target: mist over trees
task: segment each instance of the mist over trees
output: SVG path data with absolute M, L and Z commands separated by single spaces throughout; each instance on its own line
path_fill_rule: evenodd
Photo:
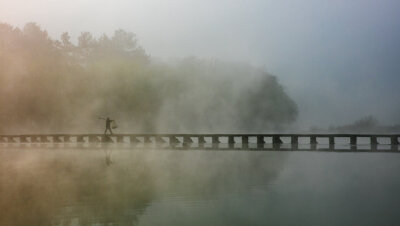
M 316 133 L 371 133 L 399 133 L 400 129 L 400 125 L 397 124 L 393 125 L 384 125 L 380 124 L 377 118 L 371 115 L 368 115 L 354 121 L 354 122 L 343 125 L 334 126 L 332 125 L 327 128 L 311 127 L 309 132 Z
M 120 124 L 119 132 L 263 132 L 281 129 L 295 121 L 297 114 L 297 106 L 284 90 L 275 77 L 270 75 L 263 70 L 246 64 L 206 60 L 190 57 L 171 63 L 155 62 L 139 44 L 134 34 L 120 29 L 115 31 L 112 36 L 104 35 L 98 38 L 87 32 L 82 32 L 77 41 L 73 41 L 67 32 L 63 33 L 58 40 L 51 39 L 47 32 L 34 23 L 28 23 L 21 29 L 2 23 L 0 27 L 0 133 L 59 132 L 100 132 L 104 125 L 99 116 L 110 116 Z

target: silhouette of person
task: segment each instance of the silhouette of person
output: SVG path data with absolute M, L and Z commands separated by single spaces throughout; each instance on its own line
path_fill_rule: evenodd
M 113 134 L 111 126 L 111 123 L 115 120 L 113 120 L 108 117 L 105 119 L 106 123 L 106 128 L 104 134 L 105 136 L 107 133 L 108 130 L 112 136 L 112 134 Z

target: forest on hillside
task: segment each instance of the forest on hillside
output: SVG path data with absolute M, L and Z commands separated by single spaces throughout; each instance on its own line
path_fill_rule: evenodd
M 153 60 L 139 44 L 135 34 L 119 29 L 111 37 L 105 34 L 97 38 L 88 32 L 82 32 L 75 42 L 66 31 L 58 40 L 51 38 L 45 30 L 35 23 L 27 23 L 22 29 L 0 22 L 0 133 L 59 132 L 101 132 L 105 123 L 97 118 L 108 116 L 117 120 L 119 127 L 118 132 L 191 132 L 195 133 L 206 132 L 263 132 L 281 130 L 295 121 L 298 112 L 296 104 L 287 94 L 276 78 L 262 69 L 243 63 L 234 63 L 215 60 L 205 60 L 192 57 L 187 57 L 172 63 L 166 63 Z

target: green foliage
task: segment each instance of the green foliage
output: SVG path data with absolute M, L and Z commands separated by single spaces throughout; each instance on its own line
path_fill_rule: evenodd
M 263 71 L 248 65 L 213 61 L 205 61 L 194 58 L 187 58 L 173 64 L 155 63 L 138 44 L 135 35 L 120 29 L 115 31 L 111 38 L 104 34 L 97 40 L 90 32 L 81 32 L 76 46 L 67 32 L 63 33 L 58 41 L 49 37 L 47 32 L 34 23 L 28 23 L 22 31 L 7 24 L 0 24 L 0 132 L 4 133 L 37 131 L 46 132 L 68 132 L 72 130 L 86 132 L 99 131 L 103 124 L 97 120 L 97 116 L 110 116 L 120 122 L 120 132 L 259 132 L 279 128 L 294 121 L 297 115 L 297 106 L 287 95 L 274 76 L 269 75 Z

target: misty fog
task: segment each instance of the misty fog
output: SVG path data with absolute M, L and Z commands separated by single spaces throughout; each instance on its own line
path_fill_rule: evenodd
M 220 59 L 225 61 L 244 62 L 260 67 L 276 76 L 288 94 L 298 104 L 298 114 L 296 126 L 307 130 L 312 126 L 327 128 L 327 127 L 349 124 L 371 114 L 383 125 L 400 124 L 399 89 L 398 90 L 400 68 L 398 63 L 399 55 L 400 26 L 398 26 L 400 6 L 399 0 L 358 0 L 348 1 L 344 0 L 326 1 L 315 0 L 297 1 L 261 0 L 227 0 L 215 1 L 207 0 L 197 1 L 175 0 L 163 1 L 157 0 L 135 1 L 117 0 L 113 1 L 93 0 L 1 0 L 0 5 L 0 22 L 7 23 L 22 29 L 27 22 L 36 22 L 47 30 L 52 39 L 59 39 L 63 32 L 68 31 L 72 41 L 77 45 L 77 39 L 83 31 L 90 31 L 97 39 L 105 32 L 109 37 L 119 28 L 136 33 L 147 54 L 153 59 L 182 58 L 188 56 L 195 56 L 201 59 Z
M 400 176 L 399 138 L 400 128 L 400 0 L 290 0 L 201 0 L 196 1 L 178 0 L 0 0 L 0 226 L 132 225 L 233 225 L 400 225 Z
M 243 63 L 233 63 L 214 60 L 203 60 L 193 57 L 167 63 L 152 59 L 140 45 L 134 34 L 120 29 L 110 37 L 104 34 L 98 38 L 87 32 L 82 32 L 75 45 L 66 31 L 57 41 L 48 36 L 47 32 L 35 23 L 27 23 L 22 30 L 7 24 L 0 24 L 0 79 L 1 131 L 11 133 L 46 132 L 100 132 L 104 124 L 98 117 L 110 117 L 117 120 L 120 127 L 118 132 L 150 132 L 169 133 L 188 132 L 194 133 L 209 132 L 258 132 L 281 131 L 295 121 L 297 114 L 297 105 L 288 95 L 276 77 L 259 68 Z

